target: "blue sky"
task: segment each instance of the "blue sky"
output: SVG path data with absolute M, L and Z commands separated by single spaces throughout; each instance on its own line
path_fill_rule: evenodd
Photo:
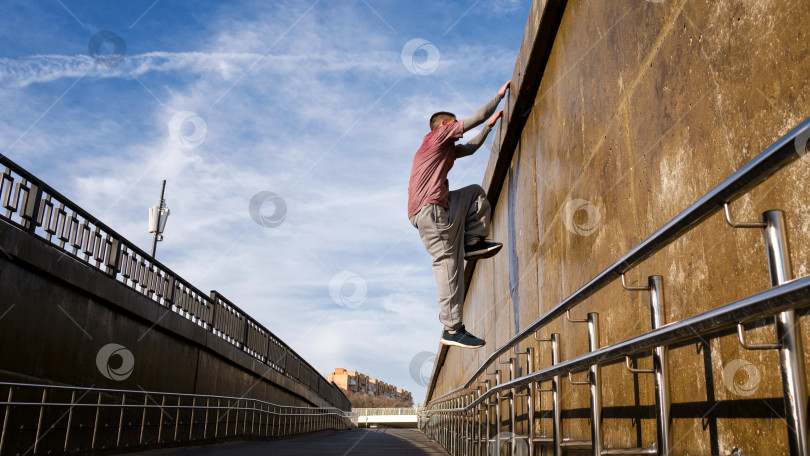
M 282 338 L 326 376 L 335 366 L 356 370 L 412 391 L 417 402 L 424 400 L 425 386 L 409 369 L 410 362 L 436 350 L 441 329 L 430 260 L 406 214 L 408 176 L 413 155 L 427 129 L 428 116 L 439 109 L 453 111 L 463 118 L 489 99 L 511 75 L 530 6 L 529 0 L 483 0 L 435 2 L 359 1 L 133 1 L 89 2 L 54 0 L 0 2 L 0 151 L 44 180 L 136 244 L 148 250 L 147 208 L 157 203 L 162 178 L 167 180 L 166 199 L 171 212 L 157 258 L 202 290 L 216 289 Z M 472 157 L 459 161 L 450 174 L 451 189 L 482 181 L 491 140 Z M 262 226 L 248 208 L 252 198 L 269 192 L 283 199 L 285 208 L 259 196 L 260 213 L 279 226 Z M 92 37 L 103 30 L 120 37 L 104 41 L 94 59 L 89 48 Z M 104 63 L 116 40 L 127 47 L 122 61 Z

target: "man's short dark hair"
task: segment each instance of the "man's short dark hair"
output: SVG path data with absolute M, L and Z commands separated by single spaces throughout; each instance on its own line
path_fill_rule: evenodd
M 439 127 L 442 121 L 449 123 L 450 122 L 456 120 L 456 116 L 453 113 L 441 111 L 443 112 L 437 112 L 432 115 L 430 119 L 430 127 L 431 131 L 432 131 Z

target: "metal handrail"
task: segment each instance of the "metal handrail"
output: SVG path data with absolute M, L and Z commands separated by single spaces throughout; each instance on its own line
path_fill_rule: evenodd
M 303 409 L 317 411 L 333 411 L 344 416 L 351 412 L 344 411 L 335 407 L 309 407 L 278 404 L 254 398 L 196 394 L 153 391 L 116 389 L 87 387 L 76 387 L 57 385 L 22 383 L 12 382 L 0 382 L 0 387 L 20 387 L 41 388 L 51 390 L 55 389 L 72 390 L 81 390 L 87 393 L 94 392 L 129 394 L 139 395 L 184 397 L 188 398 L 221 399 L 239 401 L 249 401 L 259 404 L 285 409 Z M 14 406 L 25 405 L 79 406 L 100 407 L 173 408 L 188 409 L 192 408 L 225 409 L 236 410 L 253 409 L 249 407 L 227 406 L 203 406 L 169 405 L 116 404 L 78 403 L 68 403 L 30 402 L 0 401 L 0 406 L 10 405 Z
M 244 400 L 249 399 L 245 397 L 239 398 L 230 396 L 208 395 L 204 395 L 189 393 L 180 393 L 161 391 L 152 391 L 88 387 L 61 385 L 48 385 L 31 383 L 15 382 L 0 382 L 0 387 L 32 387 L 45 388 L 57 390 L 68 390 L 92 392 L 139 394 L 147 393 L 153 395 L 181 397 L 189 397 L 236 400 L 237 399 Z M 310 409 L 314 407 L 282 405 L 256 399 L 250 399 L 268 405 L 287 408 Z M 336 407 L 316 407 L 323 409 L 334 409 L 344 411 Z M 0 401 L 0 405 L 7 404 Z
M 475 379 L 482 375 L 491 364 L 515 345 L 548 324 L 616 279 L 623 273 L 635 266 L 675 240 L 694 226 L 715 213 L 723 209 L 723 205 L 730 202 L 775 173 L 783 167 L 801 156 L 796 145 L 797 138 L 810 134 L 810 117 L 781 138 L 686 209 L 599 274 L 521 331 L 492 353 L 470 377 L 464 385 L 429 401 L 428 405 L 447 397 L 469 389 Z M 431 391 L 435 381 L 434 377 L 431 381 Z M 438 376 L 438 368 L 434 373 Z
M 431 410 L 430 412 L 439 414 L 464 412 L 469 411 L 492 395 L 512 388 L 516 388 L 532 383 L 547 381 L 555 376 L 584 370 L 593 365 L 601 365 L 621 360 L 625 357 L 648 351 L 660 346 L 670 345 L 735 327 L 739 321 L 754 320 L 773 315 L 785 310 L 810 305 L 810 276 L 807 276 L 726 305 L 637 336 L 557 364 L 541 370 L 492 387 L 464 407 Z
M 243 436 L 254 438 L 274 438 L 319 431 L 351 429 L 357 425 L 356 413 L 343 411 L 335 407 L 305 407 L 277 404 L 253 398 L 157 392 L 10 382 L 0 382 L 0 389 L 8 389 L 8 394 L 0 403 L 0 437 L 0 454 L 15 454 L 27 448 L 37 453 L 72 452 L 141 447 L 158 447 L 164 444 L 191 443 Z M 30 389 L 41 394 L 41 401 L 33 401 Z M 57 394 L 55 390 L 70 391 L 70 396 Z M 154 398 L 150 404 L 148 398 L 160 397 L 160 404 Z M 175 403 L 166 403 L 167 396 Z M 89 417 L 91 424 L 83 425 Z M 160 411 L 156 421 L 154 413 Z
M 343 395 L 346 404 L 350 403 L 338 388 L 332 384 L 302 357 L 271 331 L 234 304 L 215 291 L 209 296 L 59 192 L 1 153 L 0 162 L 7 170 L 0 169 L 0 219 L 20 228 L 65 254 L 98 270 L 127 287 L 148 297 L 158 304 L 170 308 L 174 307 L 178 313 L 231 343 L 260 361 L 301 383 L 311 390 L 333 402 L 336 394 Z M 220 306 L 243 317 L 245 328 L 237 328 L 240 333 L 237 337 L 224 327 L 217 327 L 215 313 Z M 264 347 L 257 347 L 249 343 L 251 330 L 265 333 L 267 341 Z M 305 368 L 292 372 L 285 367 L 285 360 L 291 357 Z M 131 271 L 121 271 L 133 265 L 140 266 L 137 277 L 130 277 Z M 271 360 L 274 343 L 281 349 L 281 356 Z M 17 174 L 23 180 L 16 183 L 10 172 Z M 19 212 L 20 223 L 12 218 L 13 212 Z M 317 384 L 311 384 L 312 373 L 318 376 Z M 205 310 L 197 309 L 194 303 L 204 303 Z M 36 228 L 42 228 L 45 233 L 38 233 Z M 56 226 L 57 232 L 48 231 Z M 57 208 L 53 200 L 62 205 Z M 331 398 L 326 398 L 327 388 Z

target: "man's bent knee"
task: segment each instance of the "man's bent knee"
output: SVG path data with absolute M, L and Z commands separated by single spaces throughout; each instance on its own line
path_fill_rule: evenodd
M 480 195 L 486 196 L 486 192 L 484 188 L 480 185 L 476 184 L 471 184 L 473 185 L 466 186 L 459 190 L 465 193 L 469 193 L 477 196 Z

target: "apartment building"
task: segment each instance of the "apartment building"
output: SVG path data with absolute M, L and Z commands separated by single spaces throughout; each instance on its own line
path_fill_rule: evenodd
M 343 368 L 336 368 L 333 373 L 328 376 L 328 380 L 335 383 L 339 387 L 347 391 L 360 392 L 375 396 L 385 396 L 394 399 L 401 399 L 407 401 L 412 401 L 412 393 L 377 379 L 370 378 L 366 375 L 355 371 L 348 371 Z

